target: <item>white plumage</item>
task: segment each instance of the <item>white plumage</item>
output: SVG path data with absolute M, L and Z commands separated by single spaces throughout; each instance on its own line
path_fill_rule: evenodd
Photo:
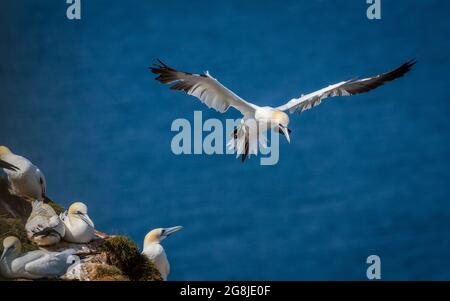
M 88 209 L 86 205 L 80 202 L 75 202 L 70 206 L 68 210 L 60 215 L 61 220 L 65 226 L 65 233 L 64 240 L 69 242 L 76 243 L 87 243 L 91 241 L 94 237 L 95 233 L 95 226 L 88 214 Z
M 39 246 L 48 246 L 53 245 L 57 243 L 64 237 L 65 233 L 65 226 L 51 206 L 45 204 L 41 201 L 36 201 L 32 203 L 32 211 L 26 223 L 25 227 L 29 240 L 33 242 Z
M 169 275 L 170 271 L 170 264 L 163 246 L 158 243 L 152 243 L 154 244 L 149 244 L 145 247 L 144 248 L 143 254 L 153 263 L 160 273 L 163 280 L 167 280 L 167 276 Z
M 0 159 L 17 168 L 15 169 L 10 169 L 4 168 L 4 172 L 6 173 L 9 183 L 9 189 L 11 194 L 24 198 L 31 202 L 35 200 L 48 200 L 46 193 L 46 182 L 45 177 L 41 170 L 27 159 L 11 152 L 10 149 L 4 146 L 0 146 Z
M 75 250 L 70 249 L 62 252 L 50 252 L 42 250 L 31 251 L 27 253 L 21 254 L 21 244 L 17 237 L 6 237 L 3 242 L 4 251 L 0 259 L 0 273 L 3 277 L 12 279 L 19 278 L 33 279 L 48 278 L 54 278 L 59 277 L 65 274 L 70 266 L 76 262 L 76 257 L 74 256 Z
M 166 253 L 161 243 L 165 239 L 172 234 L 182 229 L 181 225 L 176 227 L 166 228 L 161 228 L 155 229 L 151 231 L 145 236 L 144 241 L 144 246 L 142 254 L 146 256 L 155 266 L 159 271 L 163 280 L 167 280 L 167 278 L 170 272 L 170 264 L 167 257 Z
M 183 91 L 197 98 L 206 105 L 222 113 L 226 112 L 229 107 L 233 107 L 241 112 L 243 116 L 241 125 L 234 130 L 231 141 L 227 145 L 235 150 L 238 156 L 242 155 L 242 162 L 249 154 L 256 154 L 258 143 L 265 144 L 265 136 L 259 134 L 269 129 L 277 131 L 286 136 L 290 142 L 288 125 L 290 120 L 284 110 L 292 113 L 296 111 L 302 112 L 320 104 L 323 99 L 336 96 L 347 96 L 367 92 L 397 78 L 401 77 L 410 70 L 416 62 L 412 60 L 389 72 L 359 80 L 355 79 L 341 82 L 327 87 L 312 93 L 291 100 L 285 104 L 275 108 L 269 107 L 260 107 L 241 98 L 224 86 L 207 72 L 203 74 L 195 74 L 176 70 L 158 60 L 158 64 L 150 68 L 152 72 L 159 75 L 156 80 L 164 84 L 173 84 L 170 89 Z M 249 121 L 254 119 L 254 123 Z M 258 136 L 262 137 L 258 141 Z

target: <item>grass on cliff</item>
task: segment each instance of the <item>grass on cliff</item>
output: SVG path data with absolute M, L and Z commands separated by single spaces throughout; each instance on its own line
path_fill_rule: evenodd
M 3 252 L 3 239 L 9 236 L 15 236 L 19 238 L 22 244 L 22 252 L 26 252 L 38 249 L 32 244 L 28 241 L 26 233 L 23 222 L 19 219 L 9 218 L 4 216 L 0 216 L 0 254 L 4 253 Z M 0 280 L 6 280 L 0 275 Z
M 100 245 L 98 251 L 104 252 L 107 258 L 107 264 L 96 264 L 93 280 L 101 280 L 106 281 L 115 280 L 121 281 L 128 280 L 137 281 L 162 280 L 161 275 L 150 260 L 141 254 L 135 242 L 123 236 L 116 236 L 104 240 Z M 8 236 L 15 236 L 19 238 L 22 243 L 22 252 L 26 252 L 38 249 L 35 245 L 28 241 L 25 229 L 25 223 L 31 211 L 31 205 L 23 199 L 10 195 L 8 191 L 8 183 L 6 177 L 0 176 L 0 256 L 3 251 L 2 240 Z M 48 203 L 55 211 L 58 214 L 64 211 L 64 208 L 55 202 Z M 9 208 L 9 206 L 14 207 L 13 215 L 3 208 Z M 0 280 L 7 280 L 5 279 L 0 276 Z
M 128 238 L 123 236 L 117 236 L 105 240 L 99 248 L 99 250 L 106 253 L 108 264 L 118 267 L 130 280 L 135 281 L 162 280 L 160 273 L 149 259 L 140 253 L 136 243 Z
M 126 277 L 120 269 L 114 266 L 109 265 L 105 264 L 101 264 L 95 263 L 97 264 L 91 264 L 96 267 L 95 268 L 95 272 L 94 272 L 90 275 L 90 279 L 93 281 L 129 281 L 128 277 Z
M 22 244 L 22 252 L 26 252 L 38 249 L 37 247 L 33 245 L 30 241 L 28 241 L 24 225 L 20 219 L 9 218 L 0 216 L 0 241 L 2 242 L 4 238 L 10 236 L 14 236 L 18 237 Z M 1 249 L 3 252 L 3 246 L 1 243 Z

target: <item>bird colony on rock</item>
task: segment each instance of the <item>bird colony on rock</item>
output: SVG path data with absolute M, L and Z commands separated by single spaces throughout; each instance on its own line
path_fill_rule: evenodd
M 81 202 L 76 202 L 70 205 L 69 209 L 59 215 L 55 211 L 49 204 L 50 200 L 46 194 L 46 182 L 45 177 L 41 170 L 24 157 L 14 154 L 7 146 L 0 146 L 0 166 L 6 174 L 10 193 L 31 203 L 32 211 L 26 222 L 25 227 L 28 240 L 42 249 L 33 251 L 22 253 L 22 245 L 18 237 L 10 236 L 3 239 L 3 252 L 0 258 L 0 275 L 9 279 L 23 278 L 28 279 L 55 278 L 63 276 L 77 261 L 77 251 L 71 248 L 62 251 L 54 252 L 45 249 L 58 244 L 62 241 L 78 244 L 86 244 L 97 238 L 94 223 L 88 214 L 88 206 Z M 145 238 L 143 255 L 153 262 L 165 281 L 171 269 L 164 249 L 160 243 L 171 234 L 181 229 L 181 226 L 169 228 L 161 228 L 150 231 Z

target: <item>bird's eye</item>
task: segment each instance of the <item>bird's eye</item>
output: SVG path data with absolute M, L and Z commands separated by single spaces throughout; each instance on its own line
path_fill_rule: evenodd
M 78 260 L 77 256 L 73 255 L 70 255 L 67 259 L 67 263 L 71 265 L 75 264 L 75 262 L 76 264 Z

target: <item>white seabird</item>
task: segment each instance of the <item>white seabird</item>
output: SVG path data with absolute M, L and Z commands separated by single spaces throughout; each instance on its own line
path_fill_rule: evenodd
M 257 154 L 258 144 L 258 135 L 260 142 L 264 147 L 266 139 L 264 135 L 266 129 L 272 129 L 286 136 L 286 139 L 290 142 L 289 118 L 285 111 L 292 113 L 296 111 L 300 113 L 320 104 L 322 100 L 328 97 L 353 95 L 367 92 L 402 76 L 417 62 L 412 60 L 389 72 L 363 79 L 352 79 L 335 84 L 309 94 L 291 100 L 285 104 L 275 108 L 268 106 L 261 107 L 245 100 L 235 94 L 210 75 L 208 71 L 203 74 L 194 74 L 176 70 L 158 60 L 158 64 L 150 68 L 152 72 L 159 75 L 156 79 L 163 84 L 173 84 L 170 89 L 183 91 L 190 95 L 194 96 L 210 108 L 222 113 L 226 112 L 230 106 L 241 112 L 243 116 L 241 125 L 234 130 L 232 139 L 227 145 L 236 152 L 238 156 L 241 155 L 242 161 L 251 154 Z M 253 124 L 250 120 L 257 121 Z
M 2 160 L 7 164 L 11 165 L 12 169 L 3 167 L 5 173 L 6 173 L 9 183 L 9 190 L 11 194 L 24 198 L 30 201 L 41 200 L 50 201 L 46 195 L 46 181 L 43 173 L 27 159 L 21 156 L 12 153 L 10 149 L 5 146 L 0 146 L 0 159 Z
M 41 201 L 34 201 L 32 204 L 32 211 L 27 221 L 25 227 L 29 240 L 33 242 L 39 246 L 48 246 L 53 245 L 57 243 L 64 237 L 65 233 L 65 226 L 59 217 L 50 205 L 45 204 Z
M 68 210 L 60 215 L 60 217 L 63 222 L 65 226 L 65 233 L 64 240 L 69 242 L 76 243 L 87 243 L 91 241 L 94 237 L 95 232 L 95 228 L 94 224 L 90 218 L 88 214 L 88 209 L 86 205 L 80 202 L 75 202 L 70 206 Z
M 152 261 L 162 276 L 163 280 L 167 280 L 167 277 L 170 272 L 170 265 L 168 260 L 164 249 L 161 244 L 163 240 L 172 234 L 182 229 L 181 225 L 169 228 L 161 228 L 155 229 L 151 231 L 145 236 L 144 241 L 144 246 L 142 254 Z
M 59 277 L 65 274 L 70 266 L 74 264 L 77 260 L 76 256 L 74 256 L 75 250 L 71 249 L 60 252 L 50 252 L 42 250 L 31 251 L 27 253 L 21 254 L 21 243 L 17 237 L 10 236 L 4 239 L 3 244 L 4 249 L 0 259 L 0 273 L 3 277 L 12 279 L 19 278 L 33 279 L 48 278 L 54 278 Z

